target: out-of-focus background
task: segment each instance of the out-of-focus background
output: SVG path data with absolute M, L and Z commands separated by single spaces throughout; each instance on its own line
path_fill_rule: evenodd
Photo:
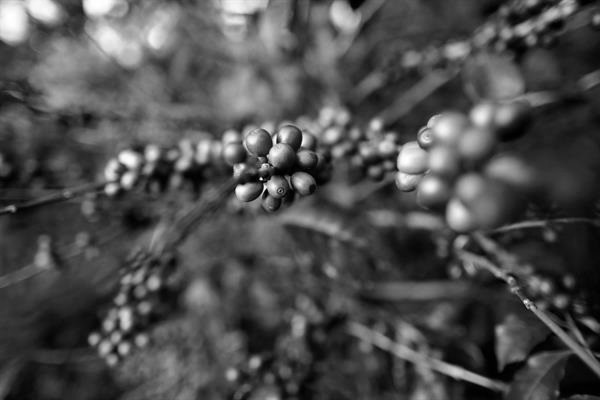
M 445 257 L 448 245 L 443 236 L 430 233 L 438 222 L 414 207 L 414 195 L 398 193 L 390 182 L 354 184 L 338 179 L 278 216 L 237 210 L 233 205 L 203 224 L 180 247 L 179 258 L 186 284 L 167 318 L 148 328 L 149 345 L 111 369 L 88 345 L 88 335 L 97 328 L 119 282 L 119 270 L 134 246 L 150 242 L 157 222 L 197 199 L 185 190 L 159 196 L 136 192 L 111 200 L 99 192 L 0 219 L 0 276 L 16 280 L 0 279 L 0 399 L 220 399 L 235 393 L 237 366 L 252 361 L 252 355 L 292 349 L 300 359 L 306 349 L 294 342 L 297 333 L 334 315 L 372 323 L 421 353 L 445 359 L 485 375 L 508 379 L 515 369 L 497 370 L 497 326 L 510 312 L 523 316 L 522 307 L 502 287 L 476 275 L 474 285 L 451 279 L 465 273 Z M 427 77 L 453 68 L 433 62 L 409 69 L 401 63 L 409 53 L 467 37 L 503 3 L 495 0 L 321 0 L 0 0 L 0 203 L 7 204 L 45 196 L 57 189 L 98 181 L 106 161 L 126 146 L 147 143 L 169 146 L 207 134 L 220 135 L 225 129 L 318 115 L 323 107 L 347 107 L 356 122 L 366 124 L 373 116 L 384 115 L 402 141 L 410 140 L 431 115 L 446 109 L 465 110 L 476 98 L 459 75 L 432 89 Z M 488 391 L 403 362 L 354 338 L 337 333 L 335 327 L 323 334 L 331 338 L 319 360 L 299 398 L 356 399 L 392 398 L 423 399 L 494 398 Z M 551 276 L 573 275 L 582 282 L 593 303 L 599 281 L 596 231 L 577 226 L 543 236 L 529 231 L 504 243 Z M 535 134 L 519 143 L 519 151 L 564 165 L 553 150 L 566 160 L 598 158 L 598 88 L 588 102 L 569 104 L 535 122 Z M 517 60 L 529 92 L 560 91 L 599 66 L 600 35 L 589 28 L 572 29 L 551 49 L 532 49 Z M 252 385 L 250 399 L 282 398 L 281 385 L 268 379 Z M 568 376 L 563 385 L 564 393 L 599 389 L 584 369 L 579 376 Z M 384 299 L 356 296 L 356 288 L 367 281 Z M 428 89 L 435 93 L 418 100 Z

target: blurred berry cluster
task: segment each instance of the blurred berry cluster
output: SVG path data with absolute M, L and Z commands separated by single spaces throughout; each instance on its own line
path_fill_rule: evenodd
M 125 266 L 122 270 L 118 290 L 113 299 L 113 303 L 106 313 L 100 325 L 100 330 L 90 334 L 88 338 L 89 344 L 97 349 L 98 353 L 110 366 L 114 366 L 122 359 L 129 355 L 135 347 L 145 347 L 149 341 L 148 330 L 151 325 L 167 315 L 175 308 L 181 282 L 177 270 L 177 261 L 173 253 L 167 251 L 155 256 L 145 251 L 137 251 L 127 261 Z

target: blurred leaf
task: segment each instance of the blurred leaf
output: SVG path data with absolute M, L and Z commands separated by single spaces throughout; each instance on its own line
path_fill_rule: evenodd
M 600 397 L 598 396 L 586 395 L 575 395 L 567 398 L 566 400 L 600 400 Z
M 509 99 L 521 95 L 525 92 L 525 81 L 523 76 L 517 65 L 507 56 L 483 53 L 468 59 L 463 68 L 462 75 L 465 91 L 469 96 L 475 100 L 487 99 L 492 100 L 498 100 Z
M 519 371 L 516 375 L 506 396 L 506 400 L 550 400 L 559 398 L 559 385 L 563 377 L 566 362 L 571 353 L 570 351 L 556 351 L 552 352 L 546 352 L 537 354 L 528 360 L 526 366 Z
M 526 315 L 509 314 L 505 317 L 504 321 L 495 327 L 496 346 L 495 350 L 498 364 L 498 369 L 501 370 L 508 364 L 523 361 L 534 347 L 546 338 L 550 332 L 542 323 L 532 316 Z

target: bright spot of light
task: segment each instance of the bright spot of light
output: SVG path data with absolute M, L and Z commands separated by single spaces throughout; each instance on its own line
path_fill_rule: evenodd
M 348 2 L 343 0 L 336 0 L 330 6 L 329 15 L 331 23 L 340 31 L 343 33 L 350 34 L 354 33 L 360 25 L 362 18 L 361 13 L 352 9 Z
M 100 48 L 102 52 L 116 60 L 120 65 L 126 68 L 134 68 L 140 65 L 143 59 L 144 55 L 143 47 L 134 35 L 128 35 L 123 31 L 115 28 L 106 23 L 97 23 L 86 28 L 91 36 Z
M 153 17 L 148 25 L 145 36 L 146 43 L 149 48 L 155 52 L 162 53 L 168 50 L 169 46 L 173 43 L 176 27 L 179 20 L 179 10 L 176 8 L 168 8 L 160 8 L 154 13 Z
M 58 24 L 64 19 L 64 13 L 60 5 L 58 5 L 54 0 L 26 0 L 26 4 L 27 10 L 31 16 L 33 18 L 45 24 L 53 26 Z
M 86 15 L 91 18 L 99 18 L 107 16 L 111 16 L 118 17 L 122 16 L 126 13 L 128 9 L 128 3 L 124 0 L 83 0 L 83 8 Z
M 0 0 L 0 39 L 6 43 L 13 46 L 22 43 L 27 39 L 29 31 L 29 19 L 24 5 L 21 1 L 11 0 Z
M 227 13 L 240 14 L 254 14 L 261 11 L 265 10 L 268 6 L 269 0 L 220 0 L 219 4 L 219 8 L 223 11 Z

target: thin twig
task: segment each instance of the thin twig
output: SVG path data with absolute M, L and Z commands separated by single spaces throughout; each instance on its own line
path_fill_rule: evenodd
M 422 354 L 414 350 L 409 347 L 395 342 L 386 336 L 367 327 L 359 323 L 351 322 L 348 326 L 348 333 L 353 336 L 382 350 L 387 351 L 399 358 L 419 366 L 430 369 L 437 372 L 455 379 L 465 381 L 473 384 L 493 391 L 504 392 L 508 391 L 508 385 L 501 381 L 492 379 L 468 370 L 462 367 L 431 357 Z
M 543 323 L 600 378 L 600 362 L 590 354 L 588 350 L 581 345 L 556 323 L 552 314 L 537 307 L 536 303 L 527 297 L 522 290 L 522 288 L 515 277 L 488 259 L 487 257 L 478 255 L 465 250 L 456 250 L 457 255 L 461 259 L 488 271 L 497 278 L 503 280 L 508 286 L 511 292 L 518 297 L 526 308 L 530 311 Z
M 418 82 L 407 90 L 391 105 L 380 113 L 377 117 L 382 119 L 386 125 L 392 124 L 405 116 L 419 104 L 429 97 L 433 93 L 448 82 L 457 75 L 458 70 L 446 71 L 448 70 L 437 70 L 428 74 Z
M 600 227 L 600 220 L 580 217 L 571 217 L 569 218 L 562 218 L 539 220 L 535 220 L 523 221 L 508 225 L 503 226 L 493 230 L 491 233 L 502 233 L 521 229 L 544 228 L 554 225 L 565 224 L 588 224 L 596 227 Z
M 96 183 L 86 184 L 76 187 L 63 189 L 56 192 L 36 199 L 21 203 L 16 203 L 0 208 L 0 215 L 12 214 L 29 209 L 35 208 L 46 205 L 70 200 L 78 196 L 101 189 L 106 185 L 106 182 L 94 182 Z

